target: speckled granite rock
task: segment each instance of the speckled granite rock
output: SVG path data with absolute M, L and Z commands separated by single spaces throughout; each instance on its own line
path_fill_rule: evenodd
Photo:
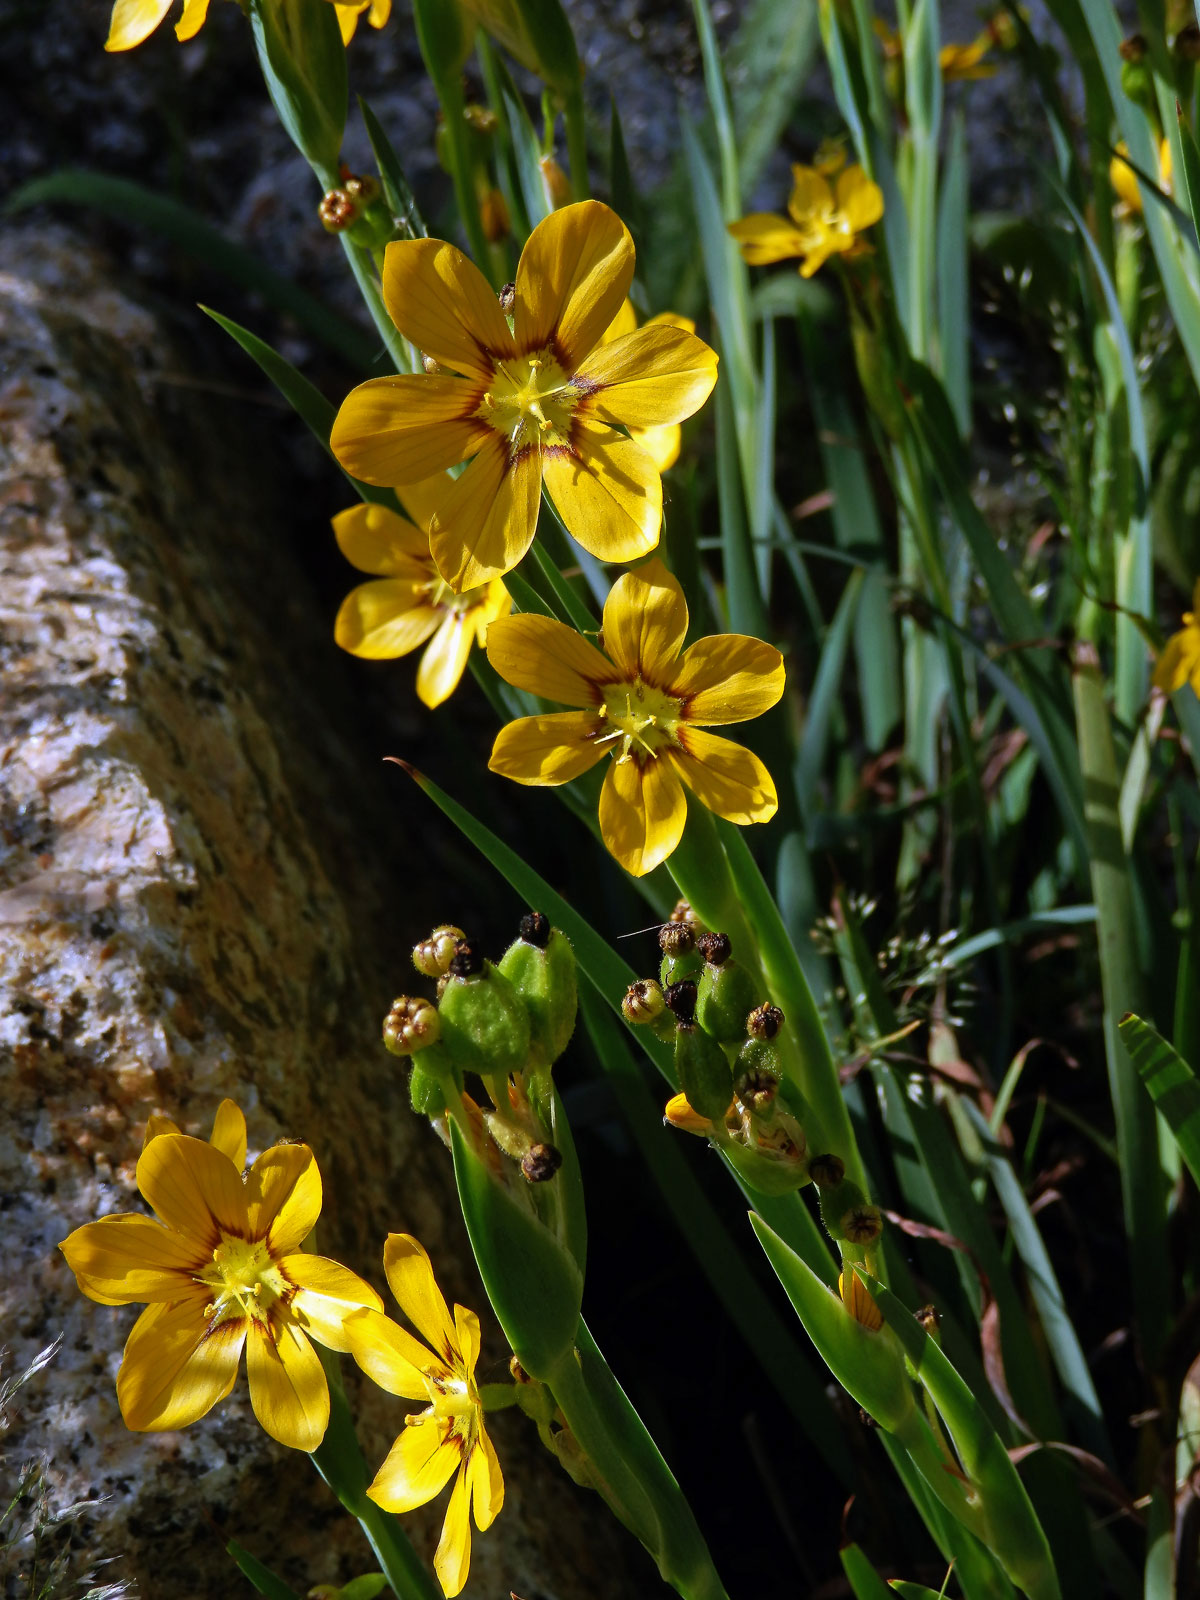
M 157 381 L 180 362 L 153 318 L 104 281 L 104 265 L 65 235 L 10 232 L 0 246 L 0 1205 L 3 1209 L 0 1337 L 18 1367 L 61 1332 L 58 1360 L 23 1391 L 3 1470 L 44 1451 L 54 1506 L 91 1502 L 52 1542 L 70 1541 L 73 1578 L 104 1559 L 103 1581 L 131 1580 L 148 1600 L 242 1593 L 222 1546 L 230 1535 L 276 1565 L 299 1591 L 367 1569 L 370 1556 L 303 1458 L 274 1446 L 253 1422 L 243 1382 L 213 1416 L 181 1434 L 130 1435 L 117 1412 L 113 1380 L 133 1312 L 83 1300 L 55 1245 L 75 1225 L 138 1204 L 133 1173 L 146 1114 L 159 1107 L 204 1135 L 219 1098 L 232 1094 L 248 1112 L 252 1149 L 293 1134 L 315 1145 L 327 1188 L 320 1243 L 379 1283 L 382 1235 L 399 1226 L 423 1237 L 450 1291 L 483 1307 L 451 1208 L 449 1165 L 427 1131 L 406 1113 L 402 1085 L 378 1050 L 379 1000 L 411 929 L 388 906 L 389 883 L 368 845 L 389 823 L 334 733 L 348 711 L 326 625 L 286 562 L 285 507 L 271 503 L 253 463 L 239 466 L 231 418 L 208 400 Z M 508 1478 L 508 1507 L 477 1551 L 468 1595 L 603 1596 L 656 1591 L 653 1574 L 595 1500 L 576 1491 L 513 1416 L 495 1430 Z M 406 1407 L 372 1390 L 376 1411 L 362 1431 L 369 1459 L 378 1462 Z M 414 1539 L 428 1555 L 438 1529 L 431 1516 L 411 1519 Z M 485 1342 L 484 1367 L 505 1359 L 494 1330 Z

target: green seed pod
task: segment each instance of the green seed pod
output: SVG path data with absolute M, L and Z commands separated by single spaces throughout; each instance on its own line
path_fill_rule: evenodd
M 860 1187 L 845 1177 L 839 1184 L 819 1187 L 821 1218 L 831 1238 L 841 1246 L 844 1258 L 861 1260 L 864 1252 L 877 1241 L 882 1231 L 882 1215 L 879 1208 L 869 1203 Z
M 778 1195 L 793 1192 L 807 1181 L 807 1167 L 802 1158 L 788 1159 L 750 1149 L 732 1141 L 723 1149 L 730 1163 L 749 1187 L 763 1194 Z
M 764 1039 L 745 1039 L 735 1059 L 734 1068 L 735 1085 L 744 1079 L 764 1085 L 769 1079 L 777 1088 L 782 1079 L 782 1067 L 778 1051 L 774 1045 Z M 739 1098 L 745 1098 L 739 1091 Z
M 685 922 L 668 922 L 659 929 L 659 943 L 662 956 L 660 980 L 664 988 L 697 975 L 703 966 L 703 959 L 696 948 L 695 935 L 691 927 Z
M 443 1042 L 459 1072 L 474 1072 L 486 1079 L 503 1078 L 527 1065 L 530 1045 L 530 1021 L 527 1007 L 508 979 L 492 964 L 483 960 L 474 941 L 464 939 L 452 961 L 439 1007 Z
M 520 935 L 503 955 L 497 969 L 510 981 L 528 1009 L 531 1039 L 529 1068 L 550 1067 L 564 1051 L 575 1026 L 577 1005 L 577 979 L 575 955 L 570 941 L 560 930 L 551 928 L 548 917 L 541 913 L 532 913 L 521 919 Z
M 697 1017 L 701 1025 L 722 1044 L 735 1045 L 746 1039 L 748 1017 L 755 1009 L 758 999 L 754 981 L 747 970 L 730 957 L 728 937 L 713 933 L 701 936 L 697 943 L 706 960 L 698 981 Z
M 693 1023 L 680 1023 L 676 1031 L 675 1063 L 680 1085 L 692 1109 L 713 1123 L 719 1138 L 725 1128 L 725 1118 L 732 1100 L 732 1076 L 725 1055 L 717 1041 L 701 1027 Z

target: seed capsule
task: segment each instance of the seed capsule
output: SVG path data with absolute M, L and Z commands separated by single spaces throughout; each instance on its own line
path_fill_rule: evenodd
M 451 961 L 439 1007 L 444 1044 L 459 1071 L 503 1079 L 526 1066 L 530 1047 L 530 1020 L 527 1007 L 505 975 L 484 959 L 474 941 L 462 940 Z
M 751 1011 L 746 1019 L 746 1030 L 749 1037 L 756 1040 L 770 1041 L 776 1038 L 783 1027 L 785 1019 L 783 1011 L 779 1007 L 769 1003 L 765 1003 Z
M 556 1146 L 548 1143 L 536 1143 L 530 1147 L 521 1160 L 521 1169 L 524 1176 L 530 1183 L 540 1183 L 550 1180 L 561 1167 L 563 1158 Z
M 810 1160 L 809 1171 L 813 1182 L 820 1188 L 832 1188 L 840 1185 L 845 1176 L 845 1162 L 832 1152 L 815 1156 Z
M 723 1044 L 737 1044 L 746 1038 L 747 1020 L 758 999 L 754 981 L 747 970 L 731 958 L 729 937 L 719 933 L 702 934 L 697 941 L 698 950 L 706 957 L 698 982 L 697 1017 L 702 1026 Z
M 439 925 L 429 936 L 414 947 L 412 955 L 413 963 L 417 970 L 428 978 L 438 978 L 446 974 L 458 945 L 465 937 L 461 929 L 452 925 Z
M 732 1076 L 724 1052 L 714 1038 L 694 1023 L 681 1022 L 676 1030 L 675 1063 L 678 1080 L 691 1108 L 714 1124 L 714 1135 L 722 1141 L 727 1138 L 725 1118 L 732 1100 Z
M 499 971 L 510 981 L 528 1010 L 530 1031 L 530 1070 L 549 1069 L 564 1051 L 575 1027 L 577 1004 L 577 979 L 575 955 L 569 939 L 559 930 L 552 928 L 545 914 L 533 912 L 521 920 L 519 937 L 506 951 L 499 964 Z

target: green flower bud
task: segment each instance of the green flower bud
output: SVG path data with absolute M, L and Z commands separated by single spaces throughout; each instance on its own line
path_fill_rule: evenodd
M 725 1137 L 725 1118 L 732 1099 L 733 1088 L 731 1072 L 723 1050 L 713 1037 L 695 1023 L 681 1022 L 676 1029 L 675 1064 L 680 1085 L 692 1109 L 712 1122 L 718 1139 Z
M 712 933 L 701 936 L 697 944 L 706 961 L 698 982 L 697 1015 L 700 1024 L 723 1044 L 738 1044 L 746 1037 L 748 1017 L 755 1008 L 758 997 L 754 982 L 748 971 L 730 957 L 730 940 L 723 934 Z
M 691 927 L 686 923 L 673 921 L 662 925 L 659 931 L 659 943 L 662 956 L 660 979 L 664 988 L 694 976 L 699 973 L 703 965 L 703 959 L 696 949 L 695 936 Z
M 527 1008 L 509 980 L 491 963 L 484 961 L 474 941 L 461 940 L 450 965 L 439 1008 L 444 1044 L 457 1068 L 463 1072 L 473 1072 L 486 1079 L 505 1078 L 526 1066 L 530 1045 L 530 1020 Z
M 575 1026 L 577 1003 L 576 959 L 569 939 L 559 930 L 553 929 L 544 914 L 532 913 L 521 920 L 520 937 L 507 949 L 497 968 L 510 981 L 528 1009 L 530 1029 L 531 1070 L 552 1066 L 566 1047 Z

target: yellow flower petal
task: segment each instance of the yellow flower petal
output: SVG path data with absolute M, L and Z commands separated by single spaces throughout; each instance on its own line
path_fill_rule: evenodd
M 401 334 L 441 365 L 481 380 L 491 379 L 494 363 L 515 355 L 515 345 L 497 297 L 479 268 L 454 246 L 437 238 L 396 241 L 386 247 L 383 275 L 383 302 Z
M 810 235 L 807 229 L 802 232 L 785 218 L 776 214 L 755 213 L 729 224 L 727 230 L 739 244 L 743 258 L 749 265 L 765 265 L 802 255 L 807 247 Z
M 507 440 L 490 431 L 476 458 L 454 483 L 429 531 L 431 552 L 442 577 L 456 593 L 485 584 L 515 567 L 529 548 L 535 534 L 541 491 L 541 463 L 539 450 L 527 447 L 510 459 Z
M 686 650 L 669 680 L 669 692 L 685 701 L 684 715 L 689 725 L 721 725 L 755 718 L 776 704 L 782 695 L 785 678 L 783 660 L 778 650 L 760 640 L 742 635 L 715 635 L 702 638 Z
M 390 18 L 392 0 L 371 0 L 368 19 L 371 26 L 376 29 L 380 29 L 384 27 Z
M 826 220 L 835 207 L 834 192 L 826 178 L 814 168 L 795 163 L 792 168 L 793 188 L 788 203 L 789 213 L 800 228 L 810 227 L 813 222 Z
M 670 469 L 678 460 L 681 448 L 682 431 L 678 424 L 646 429 L 630 428 L 631 437 L 647 454 L 660 474 Z
M 445 1301 L 437 1286 L 428 1254 L 414 1237 L 405 1234 L 391 1233 L 385 1242 L 384 1263 L 387 1280 L 401 1309 L 440 1357 L 450 1363 L 457 1347 L 455 1328 Z
M 523 614 L 498 620 L 487 632 L 488 660 L 499 675 L 513 686 L 569 706 L 583 707 L 599 705 L 599 685 L 612 680 L 612 666 L 603 654 L 573 629 L 553 619 L 532 614 Z
M 430 709 L 435 709 L 451 696 L 460 682 L 476 637 L 475 623 L 469 612 L 450 610 L 445 612 L 422 657 L 417 673 L 416 686 L 419 699 Z
M 801 276 L 807 279 L 812 277 L 834 254 L 849 253 L 855 249 L 858 243 L 856 239 L 826 229 L 810 241 L 807 253 L 799 269 Z
M 141 43 L 158 27 L 169 11 L 172 0 L 116 0 L 111 17 L 110 31 L 105 44 L 106 51 L 115 52 L 130 49 Z
M 343 45 L 348 46 L 354 35 L 357 27 L 358 19 L 365 6 L 355 5 L 334 5 L 341 34 Z
M 245 1185 L 249 1238 L 256 1240 L 266 1239 L 271 1255 L 277 1259 L 296 1250 L 311 1231 L 319 1216 L 322 1202 L 322 1184 L 318 1167 L 310 1148 L 302 1144 L 273 1146 L 260 1155 L 249 1172 Z
M 599 802 L 599 819 L 603 840 L 610 853 L 634 876 L 643 876 L 668 857 L 680 841 L 686 818 L 686 801 L 675 770 L 663 759 L 647 759 L 644 764 L 635 758 L 613 761 L 605 778 Z
M 311 1452 L 320 1444 L 328 1424 L 330 1406 L 327 1382 L 321 1361 L 305 1334 L 291 1322 L 280 1317 L 269 1328 L 259 1321 L 250 1322 L 247 1344 L 247 1370 L 252 1408 L 260 1424 L 269 1435 L 290 1448 Z
M 182 1131 L 172 1119 L 159 1113 L 152 1113 L 147 1120 L 143 1141 L 143 1150 L 154 1138 L 164 1135 L 179 1135 Z
M 1177 692 L 1189 679 L 1192 673 L 1200 664 L 1200 632 L 1194 628 L 1186 628 L 1170 637 L 1156 662 L 1152 680 L 1155 687 L 1169 694 Z
M 555 786 L 571 781 L 590 769 L 607 753 L 608 747 L 596 742 L 600 727 L 595 714 L 574 711 L 519 719 L 502 728 L 496 738 L 489 762 L 490 770 L 520 783 L 533 786 Z
M 150 1305 L 134 1326 L 127 1341 L 116 1387 L 119 1405 L 127 1427 L 135 1431 L 159 1431 L 186 1427 L 200 1418 L 232 1390 L 247 1329 L 244 1319 L 236 1318 L 220 1323 L 209 1333 L 204 1313 L 209 1291 L 197 1288 L 176 1303 Z
M 661 687 L 673 679 L 673 670 L 687 632 L 688 610 L 681 586 L 657 557 L 633 572 L 624 573 L 611 588 L 603 609 L 602 641 L 604 650 L 617 668 L 619 677 L 631 682 L 639 678 Z
M 289 1312 L 301 1327 L 326 1347 L 342 1353 L 351 1349 L 344 1324 L 352 1312 L 363 1307 L 382 1313 L 382 1300 L 366 1281 L 335 1261 L 305 1252 L 295 1252 L 280 1259 L 277 1264 L 286 1277 L 298 1288 L 289 1305 Z
M 626 563 L 646 554 L 657 545 L 662 521 L 662 481 L 650 458 L 636 443 L 608 429 L 577 420 L 572 429 L 570 446 L 555 447 L 543 453 L 543 479 L 568 532 L 587 550 L 603 562 Z
M 339 647 L 364 659 L 381 660 L 401 657 L 417 648 L 430 638 L 442 619 L 442 612 L 427 603 L 432 578 L 426 576 L 417 581 L 399 578 L 378 579 L 358 586 L 343 600 L 335 621 L 334 636 Z
M 591 199 L 561 208 L 537 225 L 522 252 L 515 275 L 514 323 L 516 340 L 523 352 L 545 348 L 553 341 L 566 370 L 570 373 L 600 340 L 618 312 L 634 275 L 634 247 L 628 231 L 612 209 Z
M 397 489 L 397 495 L 403 509 L 411 520 L 425 535 L 424 557 L 428 558 L 428 529 L 442 502 L 455 481 L 447 472 L 441 471 L 415 483 L 404 485 Z
M 137 1183 L 141 1193 L 167 1226 L 202 1245 L 210 1253 L 219 1241 L 220 1233 L 247 1235 L 246 1200 L 240 1174 L 228 1157 L 208 1144 L 188 1136 L 155 1138 L 142 1152 L 137 1165 Z
M 685 1094 L 680 1093 L 673 1096 L 667 1103 L 664 1109 L 664 1120 L 679 1130 L 706 1137 L 712 1131 L 713 1125 L 710 1119 L 695 1111 L 688 1101 Z
M 132 1302 L 176 1300 L 189 1289 L 194 1272 L 211 1259 L 211 1253 L 190 1239 L 171 1232 L 146 1216 L 130 1213 L 103 1218 L 76 1229 L 59 1246 L 77 1280 L 80 1290 L 98 1303 L 113 1305 Z
M 479 1355 L 481 1342 L 481 1332 L 478 1316 L 471 1310 L 456 1304 L 454 1308 L 454 1318 L 457 1342 L 463 1370 L 469 1380 L 473 1376 Z
M 473 414 L 483 395 L 478 385 L 457 377 L 410 374 L 368 380 L 350 392 L 340 408 L 331 433 L 330 446 L 337 460 L 351 476 L 372 484 L 387 486 L 418 482 L 465 459 L 494 435 Z
M 774 784 L 763 763 L 749 750 L 728 740 L 685 725 L 678 730 L 684 749 L 669 748 L 665 753 L 685 783 L 707 808 L 729 821 L 743 825 L 770 821 L 777 809 L 777 796 Z
M 423 1374 L 429 1370 L 439 1374 L 449 1372 L 444 1364 L 406 1330 L 378 1311 L 364 1310 L 350 1313 L 344 1328 L 348 1351 L 365 1374 L 387 1392 L 409 1399 L 428 1401 L 428 1389 Z
M 177 39 L 182 42 L 188 41 L 198 33 L 206 20 L 209 0 L 185 0 L 183 13 L 175 29 Z
M 460 1452 L 458 1446 L 444 1437 L 449 1425 L 430 1416 L 409 1422 L 394 1443 L 367 1492 L 370 1498 L 390 1512 L 403 1513 L 425 1504 L 439 1493 L 460 1464 Z
M 847 1310 L 858 1323 L 870 1331 L 880 1331 L 884 1324 L 884 1319 L 876 1303 L 857 1274 L 851 1268 L 848 1283 L 845 1273 L 839 1274 L 838 1291 Z
M 383 577 L 399 577 L 411 580 L 433 576 L 426 525 L 417 525 L 384 506 L 366 501 L 341 512 L 331 520 L 339 548 L 347 560 L 361 572 Z M 452 480 L 443 473 L 434 479 L 449 487 Z M 411 486 L 420 493 L 424 484 Z
M 472 1452 L 468 1466 L 474 1520 L 481 1531 L 486 1531 L 502 1508 L 504 1499 L 503 1475 L 491 1438 L 481 1425 L 475 1449 Z
M 630 299 L 626 297 L 613 320 L 603 334 L 600 344 L 607 344 L 636 330 L 638 324 L 636 311 Z
M 245 1167 L 247 1148 L 247 1132 L 245 1118 L 240 1108 L 231 1099 L 225 1098 L 218 1106 L 209 1142 L 216 1149 L 226 1155 L 239 1173 Z
M 854 233 L 860 233 L 879 221 L 883 217 L 884 201 L 881 188 L 870 179 L 862 168 L 856 165 L 847 168 L 836 178 L 836 193 L 837 207 Z
M 695 334 L 695 320 L 668 310 L 647 319 L 644 325 L 647 329 L 661 326 L 677 328 L 689 334 Z
M 469 1572 L 471 1545 L 471 1535 L 468 1509 L 469 1497 L 467 1474 L 464 1466 L 455 1482 L 447 1509 L 440 1541 L 434 1556 L 434 1569 L 447 1600 L 453 1600 L 465 1586 Z
M 716 384 L 718 359 L 714 351 L 694 335 L 674 327 L 661 325 L 646 328 L 593 350 L 576 372 L 572 385 L 583 391 L 586 410 L 604 421 L 642 428 L 680 423 L 700 409 Z

